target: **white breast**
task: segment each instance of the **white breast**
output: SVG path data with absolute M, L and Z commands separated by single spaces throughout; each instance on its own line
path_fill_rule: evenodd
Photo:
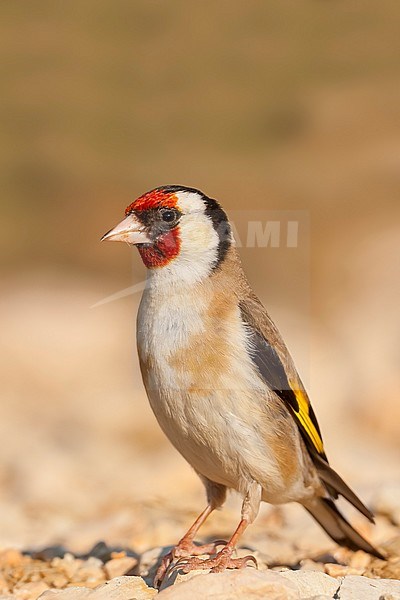
M 176 349 L 189 345 L 192 336 L 200 334 L 205 330 L 201 315 L 205 307 L 200 296 L 195 301 L 184 294 L 177 294 L 172 291 L 162 294 L 157 290 L 147 287 L 144 292 L 139 308 L 137 320 L 137 342 L 140 359 L 144 363 L 151 361 L 153 368 L 149 374 L 153 378 L 157 378 L 154 382 L 158 388 L 186 388 L 189 383 L 185 378 L 177 380 L 177 373 L 169 366 L 169 359 Z
M 208 389 L 198 388 L 198 378 L 184 368 L 178 371 L 170 365 L 169 359 L 177 349 L 189 346 L 192 336 L 203 335 L 207 339 L 202 316 L 207 308 L 207 294 L 162 295 L 147 287 L 143 296 L 138 315 L 138 349 L 142 364 L 150 366 L 144 378 L 150 403 L 161 427 L 170 440 L 196 471 L 212 480 L 242 491 L 246 490 L 253 473 L 258 472 L 261 463 L 270 474 L 276 473 L 277 469 L 274 456 L 270 453 L 260 429 L 260 420 L 264 411 L 265 400 L 257 402 L 256 398 L 265 398 L 265 386 L 256 374 L 246 349 L 246 331 L 238 315 L 224 330 L 225 351 L 229 356 L 229 368 L 213 375 L 211 380 L 206 383 Z

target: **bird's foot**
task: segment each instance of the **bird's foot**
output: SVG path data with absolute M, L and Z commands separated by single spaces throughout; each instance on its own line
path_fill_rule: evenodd
M 252 562 L 257 569 L 258 565 L 254 556 L 248 555 L 242 558 L 232 558 L 233 548 L 226 545 L 222 550 L 217 553 L 214 557 L 207 559 L 202 559 L 195 557 L 181 558 L 173 567 L 172 571 L 179 570 L 188 573 L 193 570 L 210 570 L 211 573 L 218 573 L 223 571 L 226 569 L 241 569 L 247 566 L 248 563 Z
M 193 557 L 195 557 L 206 554 L 210 555 L 216 553 L 218 546 L 228 543 L 224 540 L 217 540 L 208 544 L 198 545 L 190 540 L 186 540 L 183 538 L 178 545 L 171 549 L 167 554 L 163 556 L 162 561 L 155 575 L 154 583 L 157 588 L 162 582 L 169 568 L 174 561 L 189 560 Z

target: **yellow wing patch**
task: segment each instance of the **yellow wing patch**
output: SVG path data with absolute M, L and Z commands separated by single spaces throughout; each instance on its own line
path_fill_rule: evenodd
M 310 404 L 305 392 L 292 386 L 292 382 L 290 382 L 292 389 L 295 394 L 299 409 L 295 414 L 312 442 L 318 453 L 323 454 L 324 452 L 324 448 L 322 440 L 310 416 Z

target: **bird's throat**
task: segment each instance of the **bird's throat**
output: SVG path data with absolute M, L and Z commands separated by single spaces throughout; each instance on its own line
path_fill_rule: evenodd
M 153 244 L 141 244 L 137 246 L 143 262 L 147 268 L 159 268 L 165 266 L 178 256 L 181 244 L 178 227 L 173 229 L 158 237 Z

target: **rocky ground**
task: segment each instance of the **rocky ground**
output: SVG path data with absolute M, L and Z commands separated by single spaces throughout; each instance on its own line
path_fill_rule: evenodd
M 209 598 L 227 599 L 242 598 L 265 598 L 280 600 L 320 599 L 351 600 L 400 600 L 400 520 L 399 487 L 390 486 L 376 494 L 374 504 L 378 522 L 374 528 L 356 519 L 357 526 L 383 550 L 388 558 L 384 561 L 372 557 L 360 551 L 355 553 L 334 546 L 315 530 L 308 517 L 290 508 L 266 508 L 248 539 L 236 552 L 239 557 L 251 552 L 257 560 L 258 570 L 250 566 L 239 572 L 232 571 L 217 575 L 199 571 L 184 574 L 179 569 L 170 571 L 158 592 L 153 586 L 154 575 L 163 555 L 170 547 L 155 547 L 141 552 L 132 548 L 112 547 L 100 541 L 86 553 L 73 553 L 61 545 L 33 550 L 6 549 L 0 552 L 0 600 L 15 598 L 22 600 L 78 600 L 82 599 L 99 600 L 146 600 L 158 595 L 164 599 Z M 164 523 L 171 540 L 177 538 L 175 525 L 170 521 Z M 226 520 L 219 518 L 220 533 L 225 533 Z M 228 515 L 232 518 L 234 506 L 228 505 Z
M 374 559 L 362 552 L 352 553 L 343 549 L 323 555 L 300 559 L 296 564 L 272 565 L 265 554 L 257 550 L 253 552 L 258 562 L 258 569 L 250 567 L 240 571 L 231 571 L 217 575 L 199 571 L 184 574 L 178 570 L 172 571 L 164 581 L 159 592 L 153 586 L 153 578 L 161 556 L 169 548 L 154 548 L 140 555 L 130 550 L 114 550 L 101 543 L 97 544 L 87 555 L 75 556 L 61 547 L 50 547 L 41 551 L 25 554 L 15 550 L 6 550 L 0 553 L 0 600 L 15 598 L 22 600 L 78 600 L 82 599 L 99 600 L 149 600 L 156 595 L 166 599 L 207 598 L 229 599 L 240 598 L 268 598 L 274 600 L 326 599 L 345 600 L 398 600 L 400 596 L 400 535 L 382 546 L 388 556 L 388 561 Z M 239 548 L 237 556 L 243 556 L 249 552 L 248 548 Z

